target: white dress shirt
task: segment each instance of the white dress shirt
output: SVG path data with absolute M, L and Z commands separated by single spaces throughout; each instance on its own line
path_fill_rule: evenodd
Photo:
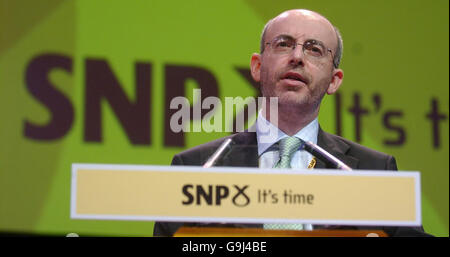
M 274 146 L 278 141 L 289 136 L 265 119 L 260 112 L 257 119 L 256 133 L 258 146 L 259 166 L 261 168 L 272 168 L 279 160 L 279 155 L 278 148 Z M 315 144 L 317 144 L 318 130 L 319 128 L 318 119 L 316 118 L 306 126 L 295 134 L 294 136 L 305 141 L 310 141 Z M 305 151 L 296 151 L 291 160 L 291 167 L 294 169 L 306 169 L 311 161 L 313 157 L 311 154 Z M 270 137 L 264 132 L 268 130 L 272 133 Z M 265 139 L 261 137 L 266 136 Z

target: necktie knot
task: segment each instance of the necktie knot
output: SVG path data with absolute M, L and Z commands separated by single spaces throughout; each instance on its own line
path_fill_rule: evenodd
M 298 149 L 299 148 L 301 144 L 301 140 L 299 138 L 295 137 L 286 137 L 279 141 L 279 145 L 280 161 L 274 166 L 277 168 L 290 168 L 290 162 L 293 155 Z

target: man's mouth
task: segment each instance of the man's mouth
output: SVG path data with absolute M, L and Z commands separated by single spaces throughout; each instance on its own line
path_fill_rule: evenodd
M 284 80 L 288 80 L 290 82 L 299 83 L 297 82 L 302 82 L 304 84 L 308 84 L 308 81 L 303 76 L 298 73 L 294 72 L 288 72 L 284 74 L 281 79 Z

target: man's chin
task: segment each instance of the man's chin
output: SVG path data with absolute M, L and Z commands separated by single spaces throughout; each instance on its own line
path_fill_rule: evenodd
M 295 94 L 295 92 L 286 92 L 284 93 L 279 95 L 278 98 L 278 102 L 280 106 L 303 106 L 309 102 L 308 99 L 308 97 L 304 95 Z

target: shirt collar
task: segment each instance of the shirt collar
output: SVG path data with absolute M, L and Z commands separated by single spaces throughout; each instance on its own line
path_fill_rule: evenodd
M 258 147 L 258 155 L 260 156 L 265 152 L 273 145 L 283 138 L 288 137 L 286 134 L 277 127 L 265 119 L 262 115 L 260 110 L 256 123 L 256 132 Z M 317 144 L 318 131 L 319 129 L 318 118 L 316 118 L 306 126 L 296 133 L 294 136 L 301 139 L 305 141 L 310 141 L 315 144 Z

